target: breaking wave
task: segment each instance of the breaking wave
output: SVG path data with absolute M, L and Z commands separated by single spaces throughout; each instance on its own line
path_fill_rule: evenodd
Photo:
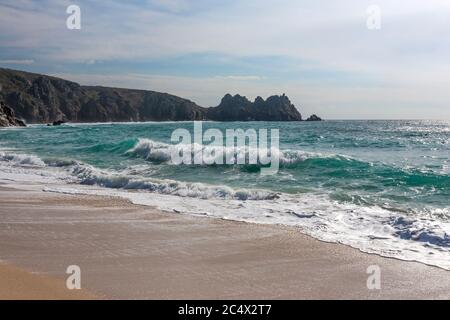
M 45 176 L 47 172 L 63 173 L 51 176 L 62 182 L 65 187 L 59 188 L 46 187 L 49 191 L 66 192 L 68 182 L 75 193 L 92 192 L 96 194 L 117 195 L 128 198 L 138 204 L 156 206 L 164 210 L 195 214 L 205 214 L 218 218 L 256 223 L 289 225 L 299 227 L 304 232 L 321 240 L 349 245 L 363 251 L 406 260 L 418 261 L 438 266 L 450 270 L 450 225 L 448 208 L 434 208 L 432 212 L 425 210 L 404 211 L 363 202 L 353 203 L 344 199 L 337 200 L 330 194 L 323 193 L 291 194 L 266 190 L 232 188 L 228 186 L 150 178 L 140 175 L 138 170 L 132 174 L 133 168 L 126 170 L 101 169 L 76 160 L 69 159 L 47 158 L 42 159 L 34 155 L 19 154 L 1 150 L 0 155 L 0 169 L 7 165 L 9 170 L 0 170 L 6 177 L 18 167 L 22 173 L 32 170 L 39 173 L 35 177 Z M 390 180 L 394 184 L 418 186 L 428 185 L 448 192 L 449 176 L 415 171 L 408 171 L 390 166 L 378 167 L 370 163 L 340 155 L 327 155 L 291 150 L 271 150 L 279 153 L 281 165 L 290 169 L 335 168 L 348 170 L 349 174 L 354 174 L 354 169 L 360 169 L 361 174 L 374 175 L 383 180 Z M 147 139 L 121 141 L 119 144 L 105 144 L 89 147 L 91 152 L 112 152 L 129 157 L 139 157 L 155 163 L 170 163 L 172 148 L 185 148 L 189 153 L 191 145 L 175 146 Z
M 245 159 L 249 159 L 250 155 L 258 155 L 258 149 L 253 147 L 244 146 L 244 147 L 227 147 L 194 144 L 181 144 L 173 145 L 147 139 L 139 139 L 133 147 L 125 153 L 131 155 L 138 156 L 146 160 L 159 163 L 164 162 L 171 163 L 172 154 L 190 154 L 193 159 L 196 152 L 202 152 L 205 159 L 205 163 L 211 163 L 216 154 L 223 154 L 223 159 L 233 156 L 245 155 Z M 335 161 L 350 162 L 355 160 L 349 157 L 338 155 L 325 155 L 318 153 L 307 152 L 296 150 L 282 150 L 273 147 L 268 150 L 269 156 L 276 157 L 280 160 L 280 164 L 288 167 L 305 161 L 309 159 L 327 159 Z
M 125 189 L 144 190 L 163 194 L 204 199 L 224 199 L 247 200 L 268 200 L 278 198 L 276 193 L 261 190 L 238 190 L 225 186 L 213 186 L 200 183 L 190 183 L 171 180 L 162 180 L 143 178 L 139 179 L 128 176 L 123 173 L 113 173 L 100 170 L 88 165 L 82 164 L 77 164 L 71 170 L 72 175 L 78 179 L 81 184 L 90 185 L 96 185 L 109 188 L 119 189 Z
M 0 152 L 0 161 L 3 161 L 19 165 L 31 166 L 44 167 L 47 165 L 38 157 L 33 155 L 19 154 L 7 152 Z

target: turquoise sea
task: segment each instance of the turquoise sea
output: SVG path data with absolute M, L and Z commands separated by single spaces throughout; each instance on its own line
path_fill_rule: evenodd
M 173 165 L 170 160 L 171 134 L 175 129 L 182 128 L 193 131 L 193 122 L 101 124 L 66 124 L 55 128 L 37 124 L 27 128 L 0 129 L 0 178 L 14 180 L 17 174 L 51 178 L 42 182 L 47 191 L 108 194 L 127 197 L 137 203 L 159 206 L 162 210 L 258 223 L 295 225 L 299 230 L 322 240 L 347 244 L 364 251 L 407 260 L 414 260 L 450 269 L 450 122 L 442 121 L 326 121 L 322 122 L 237 122 L 231 123 L 203 122 L 204 130 L 215 128 L 222 130 L 231 129 L 279 129 L 280 170 L 276 175 L 262 176 L 258 165 Z

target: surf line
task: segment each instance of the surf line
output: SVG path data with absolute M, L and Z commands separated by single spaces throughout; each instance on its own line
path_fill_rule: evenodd
M 265 128 L 261 128 L 257 131 L 253 129 L 242 130 L 241 128 L 225 130 L 225 138 L 221 129 L 211 128 L 203 132 L 203 121 L 194 121 L 194 138 L 188 129 L 180 128 L 173 131 L 171 137 L 171 142 L 177 146 L 171 149 L 171 160 L 172 164 L 179 165 L 183 164 L 188 165 L 194 164 L 197 165 L 222 165 L 224 164 L 231 165 L 235 164 L 242 165 L 248 164 L 253 165 L 261 165 L 261 175 L 272 175 L 277 173 L 279 169 L 279 129 L 270 129 L 270 147 L 268 141 L 268 130 Z

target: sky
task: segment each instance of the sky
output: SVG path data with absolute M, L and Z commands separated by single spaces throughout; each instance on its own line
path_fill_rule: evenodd
M 127 1 L 93 0 L 68 1 L 64 0 L 0 0 L 0 67 L 49 74 L 89 85 L 99 85 L 152 90 L 171 93 L 191 100 L 204 107 L 217 106 L 226 93 L 246 95 L 249 99 L 285 93 L 305 117 L 315 113 L 327 119 L 450 119 L 450 0 L 337 0 L 131 0 Z M 80 30 L 67 28 L 66 21 L 70 15 L 66 11 L 69 5 L 80 6 Z M 368 28 L 367 21 L 373 18 L 373 11 L 367 9 L 374 5 L 380 9 L 380 29 Z

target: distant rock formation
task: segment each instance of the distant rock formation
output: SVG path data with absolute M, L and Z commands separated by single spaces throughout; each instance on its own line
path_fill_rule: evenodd
M 226 94 L 219 106 L 210 108 L 201 107 L 191 101 L 170 94 L 151 91 L 103 87 L 99 86 L 82 86 L 77 83 L 49 76 L 7 69 L 0 68 L 0 83 L 2 87 L 0 94 L 0 99 L 13 109 L 17 117 L 24 119 L 29 123 L 51 123 L 55 121 L 72 122 L 110 122 L 175 121 L 209 120 L 222 121 L 302 121 L 301 115 L 286 95 L 278 96 L 272 96 L 265 100 L 258 96 L 253 103 L 245 97 L 237 95 L 233 96 Z
M 302 118 L 300 113 L 290 101 L 288 97 L 283 94 L 282 96 L 272 96 L 265 100 L 258 96 L 252 104 L 247 98 L 239 95 L 232 96 L 228 94 L 223 97 L 223 98 L 219 106 L 213 108 L 209 108 L 206 114 L 207 119 L 218 121 L 301 121 Z
M 313 115 L 309 117 L 306 121 L 323 121 L 321 118 L 314 114 Z
M 0 101 L 0 127 L 21 126 L 26 126 L 24 122 L 16 118 L 15 115 L 14 111 L 9 107 L 7 105 Z

